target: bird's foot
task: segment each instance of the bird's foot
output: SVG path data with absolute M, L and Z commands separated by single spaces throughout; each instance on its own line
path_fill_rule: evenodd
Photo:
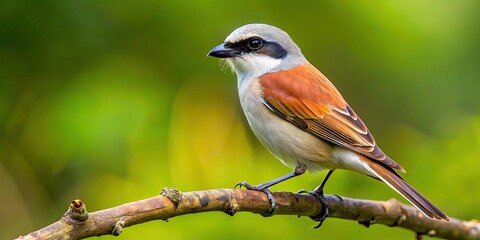
M 301 190 L 297 192 L 300 194 L 307 194 L 311 195 L 315 197 L 319 200 L 322 205 L 322 210 L 318 215 L 309 217 L 312 219 L 312 220 L 320 222 L 315 226 L 312 227 L 314 228 L 318 228 L 322 225 L 324 220 L 328 217 L 329 213 L 328 205 L 322 190 L 317 190 L 319 189 L 312 191 Z
M 246 182 L 240 182 L 236 184 L 234 188 L 241 187 L 239 188 L 243 187 L 248 190 L 260 191 L 266 194 L 269 201 L 271 205 L 270 204 L 270 209 L 267 213 L 263 214 L 262 215 L 266 217 L 272 216 L 276 206 L 271 190 L 263 184 L 257 185 L 251 185 Z

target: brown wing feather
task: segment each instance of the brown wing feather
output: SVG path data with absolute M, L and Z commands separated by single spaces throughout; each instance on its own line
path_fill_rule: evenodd
M 383 153 L 379 147 L 377 146 L 373 137 L 364 123 L 346 102 L 338 91 L 330 81 L 312 65 L 308 63 L 292 69 L 280 72 L 267 74 L 261 77 L 260 82 L 262 87 L 264 100 L 266 105 L 275 112 L 287 120 L 298 126 L 302 129 L 314 135 L 332 143 L 354 151 L 374 160 L 378 161 L 397 170 L 404 171 L 402 167 Z M 306 124 L 300 124 L 299 120 L 303 120 Z

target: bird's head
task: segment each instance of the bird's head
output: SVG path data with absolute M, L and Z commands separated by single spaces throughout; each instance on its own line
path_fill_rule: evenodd
M 248 24 L 236 29 L 226 38 L 224 42 L 211 50 L 207 55 L 224 59 L 237 75 L 239 81 L 245 79 L 256 78 L 268 73 L 291 69 L 299 65 L 307 62 L 300 49 L 293 41 L 287 33 L 276 27 L 265 24 Z

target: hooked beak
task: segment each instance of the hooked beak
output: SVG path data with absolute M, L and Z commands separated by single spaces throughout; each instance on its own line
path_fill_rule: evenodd
M 242 52 L 236 49 L 225 47 L 225 44 L 223 43 L 219 45 L 210 50 L 207 55 L 210 56 L 220 58 L 229 58 L 239 56 L 241 53 Z

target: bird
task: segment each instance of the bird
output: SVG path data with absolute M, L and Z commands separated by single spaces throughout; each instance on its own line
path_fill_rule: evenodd
M 323 196 L 323 187 L 335 169 L 351 170 L 371 177 L 385 183 L 410 202 L 427 217 L 438 220 L 449 220 L 446 214 L 438 208 L 405 181 L 397 172 L 405 172 L 404 168 L 385 154 L 378 146 L 373 136 L 365 124 L 349 105 L 330 80 L 307 60 L 297 45 L 287 33 L 281 29 L 271 25 L 259 23 L 254 23 L 239 27 L 229 34 L 224 42 L 210 50 L 207 55 L 220 59 L 231 68 L 236 75 L 240 102 L 250 128 L 262 144 L 279 160 L 285 165 L 294 169 L 295 171 L 270 181 L 255 186 L 242 181 L 235 186 L 266 193 L 271 205 L 271 210 L 267 215 L 272 215 L 276 205 L 270 187 L 309 171 L 314 173 L 324 170 L 329 171 L 319 186 L 309 193 L 319 198 L 325 209 L 323 214 L 318 217 L 320 225 L 328 215 L 328 207 Z

